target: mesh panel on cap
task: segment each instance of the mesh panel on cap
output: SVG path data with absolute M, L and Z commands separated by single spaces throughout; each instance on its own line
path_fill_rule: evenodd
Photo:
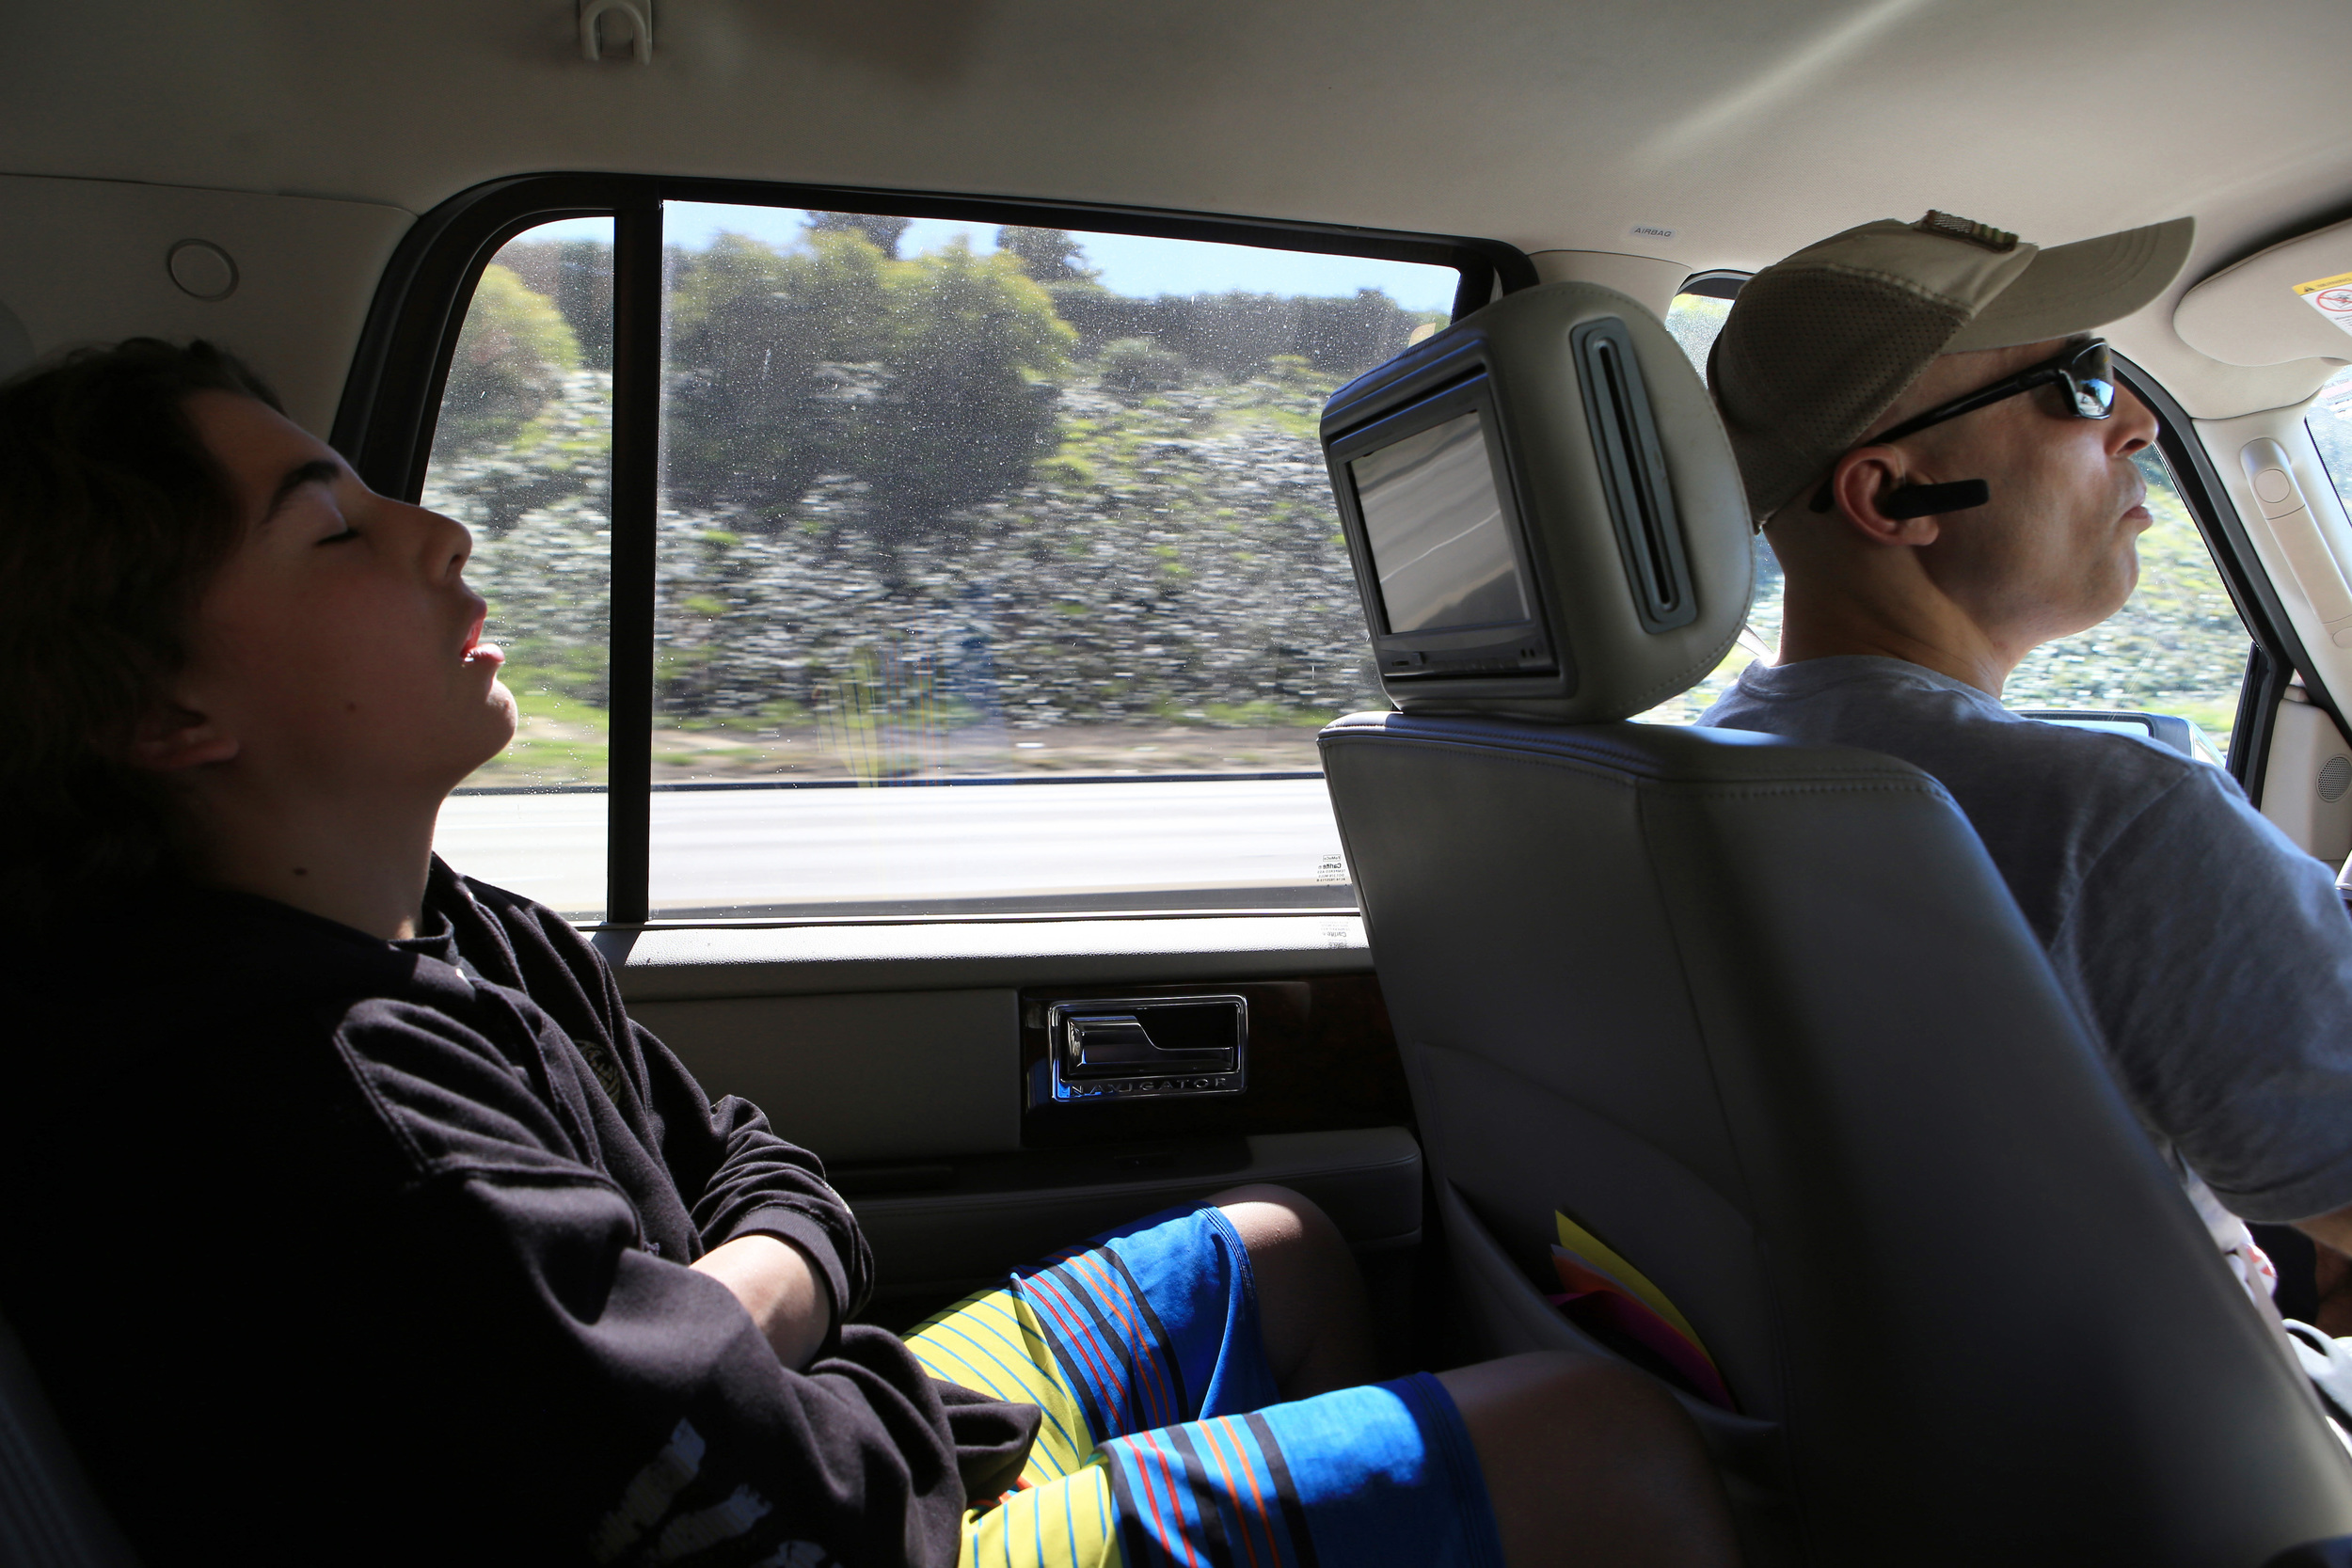
M 1927 367 L 1967 318 L 1962 307 L 1924 293 L 1903 279 L 1836 265 L 1762 271 L 1742 289 L 1710 356 L 1709 381 L 1738 461 L 1753 513 L 1761 520 L 1826 471 L 1836 457 L 1868 434 L 1870 424 Z

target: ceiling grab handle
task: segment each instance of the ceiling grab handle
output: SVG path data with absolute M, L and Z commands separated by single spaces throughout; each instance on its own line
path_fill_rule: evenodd
M 653 52 L 652 0 L 578 0 L 578 16 L 581 51 L 584 59 L 596 63 L 603 58 L 602 22 L 608 12 L 617 12 L 628 21 L 631 29 L 631 48 L 639 65 L 650 65 Z
M 2321 532 L 2286 451 L 2276 440 L 2263 437 L 2248 442 L 2240 451 L 2241 462 L 2263 515 L 2303 594 L 2336 647 L 2352 647 L 2352 590 Z

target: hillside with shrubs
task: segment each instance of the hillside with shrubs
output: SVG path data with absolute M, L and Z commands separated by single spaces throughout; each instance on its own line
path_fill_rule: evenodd
M 1381 704 L 1314 428 L 1328 392 L 1440 322 L 1370 290 L 1339 299 L 1238 293 L 1133 298 L 1102 288 L 1069 234 L 1006 229 L 988 255 L 957 245 L 900 258 L 901 220 L 817 214 L 802 243 L 787 249 L 735 234 L 668 257 L 662 497 L 659 518 L 656 776 L 669 778 L 892 778 L 1056 769 L 1086 773 L 1312 768 L 1314 730 L 1335 714 Z M 466 522 L 479 542 L 469 578 L 485 594 L 525 720 L 516 743 L 472 782 L 522 785 L 594 782 L 603 776 L 610 533 L 605 504 L 611 432 L 610 247 L 591 243 L 511 244 L 485 274 L 453 362 L 424 499 Z M 2185 514 L 2166 490 L 2143 546 L 2143 587 L 2122 616 L 2038 655 L 2010 692 L 2013 705 L 2162 706 L 2225 732 L 2245 644 Z M 1777 630 L 1778 575 L 1761 546 L 1755 626 L 1768 645 Z M 1653 715 L 1687 722 L 1746 660 L 1740 653 L 1697 691 Z

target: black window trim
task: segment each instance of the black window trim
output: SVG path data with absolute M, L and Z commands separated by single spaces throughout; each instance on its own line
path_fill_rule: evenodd
M 414 501 L 421 494 L 442 390 L 462 323 L 482 272 L 503 244 L 528 230 L 567 218 L 610 216 L 614 220 L 612 468 L 609 486 L 613 561 L 609 649 L 607 890 L 602 927 L 650 926 L 649 880 L 662 239 L 661 204 L 670 201 L 731 203 L 1124 233 L 1453 266 L 1461 274 L 1453 313 L 1456 320 L 1496 296 L 1537 284 L 1534 263 L 1518 248 L 1496 240 L 1114 205 L 746 181 L 644 175 L 541 173 L 490 181 L 450 198 L 419 219 L 395 250 L 372 303 L 328 441 L 377 492 Z M 647 745 L 619 744 L 622 736 L 644 736 Z
M 2343 729 L 2347 727 L 2336 700 L 2321 680 L 2253 546 L 2238 513 L 2184 408 L 2149 373 L 2119 353 L 2114 358 L 2122 382 L 2158 417 L 2158 445 L 2252 642 L 2232 732 L 2228 770 L 2259 808 L 2277 706 L 2289 681 L 2299 673 L 2308 695 Z

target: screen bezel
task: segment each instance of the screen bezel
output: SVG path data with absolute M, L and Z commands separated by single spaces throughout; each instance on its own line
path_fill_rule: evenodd
M 1484 365 L 1451 367 L 1456 373 L 1433 392 L 1402 387 L 1397 403 L 1327 442 L 1327 450 L 1334 488 L 1380 675 L 1383 680 L 1539 675 L 1558 673 L 1544 602 L 1504 446 L 1491 379 Z M 1528 614 L 1525 620 L 1458 628 L 1401 632 L 1391 631 L 1353 468 L 1353 461 L 1470 412 L 1478 416 L 1495 494 L 1504 521 Z

